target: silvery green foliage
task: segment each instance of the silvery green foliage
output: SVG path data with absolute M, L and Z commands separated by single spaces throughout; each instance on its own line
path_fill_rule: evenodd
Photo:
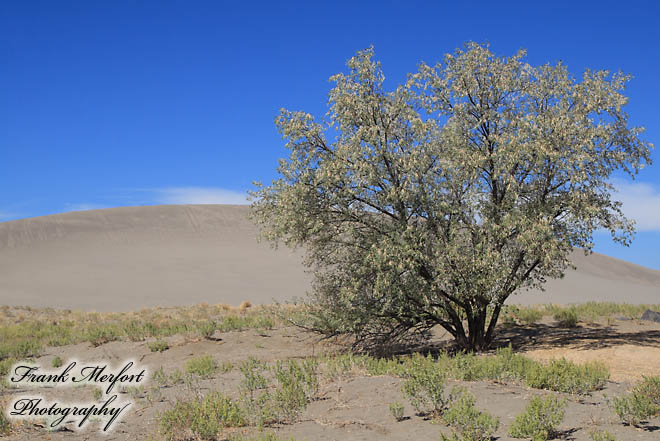
M 602 228 L 609 230 L 614 240 L 627 245 L 633 234 L 633 223 L 623 216 L 620 203 L 612 199 L 613 188 L 608 179 L 616 169 L 633 175 L 650 162 L 649 149 L 653 146 L 639 138 L 644 129 L 628 127 L 628 116 L 622 109 L 628 99 L 622 94 L 628 75 L 586 71 L 578 82 L 562 64 L 533 67 L 525 62 L 523 50 L 510 58 L 496 57 L 487 47 L 471 42 L 433 67 L 424 64 L 394 91 L 385 91 L 380 63 L 373 60 L 373 49 L 362 50 L 347 63 L 350 72 L 334 75 L 327 117 L 320 123 L 307 113 L 282 110 L 276 121 L 291 156 L 279 162 L 280 178 L 254 192 L 253 214 L 267 239 L 305 248 L 316 279 L 310 302 L 317 328 L 329 334 L 350 334 L 363 344 L 392 343 L 436 325 L 446 328 L 465 349 L 484 349 L 491 343 L 501 306 L 518 289 L 541 286 L 547 277 L 560 277 L 569 265 L 568 255 L 575 246 L 590 251 L 593 231 Z

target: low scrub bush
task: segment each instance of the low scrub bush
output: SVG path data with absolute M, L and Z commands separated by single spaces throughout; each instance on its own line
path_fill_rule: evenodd
M 251 423 L 259 427 L 276 423 L 293 423 L 318 392 L 319 388 L 318 371 L 318 361 L 314 359 L 306 359 L 300 362 L 293 360 L 282 362 L 278 361 L 270 370 L 266 364 L 251 357 L 239 366 L 243 376 L 239 389 L 243 398 L 244 407 Z M 265 374 L 270 373 L 274 381 L 272 385 Z
M 120 335 L 115 327 L 111 326 L 98 325 L 89 328 L 85 339 L 91 343 L 95 348 L 103 344 L 113 341 L 119 340 Z
M 399 360 L 392 358 L 363 356 L 356 359 L 357 366 L 364 368 L 368 374 L 372 376 L 390 375 L 400 376 L 405 375 L 406 368 Z
M 11 431 L 12 427 L 11 423 L 5 414 L 4 409 L 6 408 L 5 403 L 0 402 L 1 407 L 0 408 L 0 435 L 5 436 L 3 435 L 8 435 Z
M 57 368 L 62 366 L 63 365 L 63 361 L 59 356 L 55 356 L 57 357 L 54 357 L 51 363 L 52 367 Z
M 457 397 L 442 415 L 443 422 L 452 427 L 455 431 L 453 437 L 454 439 L 464 441 L 487 441 L 492 439 L 493 435 L 499 426 L 499 419 L 485 412 L 478 410 L 475 406 L 475 399 L 473 395 L 464 391 L 456 391 L 451 394 Z
M 188 360 L 185 367 L 186 372 L 190 374 L 205 378 L 209 378 L 218 371 L 218 365 L 216 361 L 212 356 L 208 355 L 201 355 L 201 356 Z
M 356 356 L 352 353 L 349 353 L 325 358 L 325 377 L 332 381 L 343 378 L 349 374 L 356 364 Z
M 243 404 L 249 419 L 250 424 L 260 426 L 275 419 L 270 405 L 270 396 L 264 391 L 268 386 L 268 379 L 263 375 L 266 368 L 266 364 L 252 357 L 238 365 L 243 377 L 239 385 L 239 390 L 243 399 Z
M 660 413 L 660 377 L 656 376 L 645 376 L 641 381 L 636 384 L 631 392 L 620 397 L 614 397 L 611 404 L 621 421 L 631 425 L 636 426 L 650 417 L 656 414 Z
M 394 402 L 389 405 L 389 408 L 390 412 L 397 422 L 402 421 L 404 418 L 404 405 L 399 402 Z
M 0 337 L 0 360 L 8 358 L 13 358 L 18 359 L 34 357 L 39 355 L 43 348 L 42 344 L 36 339 L 19 339 L 3 340 Z
M 244 426 L 246 422 L 245 416 L 240 406 L 219 392 L 212 392 L 201 398 L 197 398 L 190 401 L 178 401 L 173 408 L 166 411 L 159 417 L 161 432 L 168 441 L 191 439 L 191 434 L 195 439 L 208 440 L 215 440 L 217 435 L 223 428 Z
M 444 366 L 454 378 L 465 381 L 474 381 L 487 379 L 507 382 L 511 381 L 524 383 L 530 387 L 575 394 L 585 394 L 603 388 L 609 378 L 609 371 L 603 363 L 592 362 L 579 365 L 564 359 L 550 361 L 546 364 L 535 361 L 513 351 L 511 347 L 498 349 L 495 356 L 480 356 L 473 354 L 458 354 L 453 357 L 445 355 L 439 357 L 437 364 Z
M 502 381 L 522 381 L 530 369 L 539 364 L 530 359 L 514 352 L 511 347 L 498 349 L 495 356 L 480 356 L 473 354 L 457 354 L 453 357 L 443 356 L 438 362 L 447 367 L 451 372 L 453 377 L 460 380 L 469 381 L 474 381 L 488 379 Z
M 293 423 L 318 391 L 319 386 L 317 373 L 318 361 L 310 359 L 305 360 L 301 363 L 291 360 L 286 363 L 278 362 L 273 369 L 273 374 L 278 384 L 273 391 L 268 393 L 271 402 L 273 413 L 279 423 Z
M 554 318 L 560 326 L 568 328 L 573 328 L 577 326 L 578 320 L 578 316 L 577 312 L 573 307 L 568 309 L 562 309 L 558 311 L 558 312 L 554 314 Z
M 451 378 L 466 381 L 491 380 L 506 382 L 520 382 L 530 387 L 575 394 L 586 394 L 603 388 L 609 378 L 609 371 L 604 364 L 596 362 L 577 364 L 564 359 L 554 360 L 546 364 L 536 361 L 516 352 L 510 347 L 497 349 L 496 355 L 480 355 L 459 353 L 452 356 L 443 352 L 435 359 L 418 355 L 388 359 L 366 356 L 344 355 L 326 359 L 326 374 L 331 380 L 343 376 L 356 367 L 365 369 L 369 375 L 390 375 L 406 378 L 404 394 L 420 413 L 432 406 L 432 410 L 439 410 L 431 402 L 439 400 L 438 405 L 443 407 L 440 390 L 444 384 L 443 379 Z
M 529 371 L 539 364 L 529 358 L 514 352 L 511 346 L 507 346 L 509 347 L 497 349 L 495 357 L 495 365 L 496 367 L 492 372 L 490 379 L 502 381 L 512 381 L 516 382 L 520 381 L 524 381 Z
M 418 356 L 410 359 L 405 375 L 406 379 L 402 386 L 402 392 L 409 400 L 418 413 L 425 413 L 430 412 L 438 414 L 444 410 L 450 399 L 445 393 L 444 389 L 447 377 L 446 372 L 438 367 L 431 357 L 424 357 Z
M 534 307 L 520 307 L 515 305 L 511 305 L 506 308 L 504 315 L 504 319 L 510 322 L 518 322 L 526 325 L 530 325 L 536 323 L 542 319 L 544 314 L 542 310 Z
M 211 336 L 215 326 L 219 331 L 228 331 L 242 329 L 270 329 L 285 322 L 288 316 L 300 313 L 299 308 L 283 307 L 252 307 L 240 312 L 225 305 L 195 305 L 197 306 L 150 309 L 129 313 L 103 313 L 31 308 L 9 307 L 0 312 L 0 360 L 11 358 L 19 359 L 39 356 L 45 346 L 58 346 L 89 342 L 96 346 L 118 340 L 143 341 L 151 337 L 166 337 L 178 334 L 198 333 L 204 336 Z
M 517 416 L 509 431 L 510 435 L 515 438 L 530 438 L 534 441 L 545 441 L 553 438 L 556 433 L 557 426 L 562 422 L 565 412 L 566 401 L 558 399 L 556 396 L 551 395 L 543 398 L 537 396 L 531 399 L 529 404 L 523 413 Z
M 168 349 L 169 349 L 169 345 L 166 341 L 161 339 L 157 339 L 148 343 L 148 346 L 151 352 L 163 352 Z
M 156 370 L 155 370 L 151 377 L 154 382 L 160 387 L 165 387 L 169 386 L 169 377 L 164 371 L 163 367 L 161 366 Z
M 656 406 L 660 407 L 660 377 L 656 376 L 644 376 L 642 380 L 636 384 L 633 390 L 633 393 L 637 393 L 646 397 Z
M 590 436 L 593 441 L 619 441 L 611 433 L 605 430 L 595 430 L 590 432 Z
M 616 413 L 622 422 L 630 425 L 637 426 L 642 422 L 646 421 L 650 417 L 660 412 L 660 407 L 654 404 L 650 398 L 640 393 L 633 392 L 633 393 L 624 395 L 620 397 L 614 397 L 612 403 Z
M 578 365 L 562 358 L 558 360 L 552 360 L 546 365 L 540 363 L 533 366 L 528 369 L 525 376 L 525 383 L 530 387 L 574 394 L 586 394 L 592 391 L 602 389 L 609 378 L 609 372 L 606 366 L 599 362 L 590 362 L 580 365 Z
M 274 328 L 275 322 L 272 317 L 264 314 L 235 314 L 233 315 L 228 315 L 222 318 L 217 325 L 217 329 L 222 332 L 237 331 L 247 329 L 268 330 Z
M 222 362 L 219 368 L 220 370 L 220 372 L 225 373 L 231 372 L 233 370 L 234 366 L 232 362 L 228 360 L 226 360 Z
M 169 384 L 174 385 L 184 383 L 185 379 L 185 375 L 184 374 L 180 369 L 175 369 L 168 377 Z
M 239 388 L 244 395 L 246 393 L 252 396 L 256 390 L 264 389 L 268 386 L 268 382 L 263 373 L 266 368 L 266 364 L 252 357 L 238 365 L 243 376 L 243 378 L 240 384 Z
M 212 320 L 204 320 L 197 323 L 196 328 L 199 335 L 203 338 L 207 339 L 211 339 L 217 328 L 216 322 Z
M 138 320 L 130 320 L 123 324 L 122 329 L 123 333 L 129 340 L 134 342 L 143 341 L 151 334 L 148 329 L 142 321 Z

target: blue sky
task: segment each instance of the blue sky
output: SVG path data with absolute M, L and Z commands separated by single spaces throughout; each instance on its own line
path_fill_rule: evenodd
M 274 178 L 277 159 L 287 153 L 272 121 L 281 107 L 323 115 L 327 109 L 328 77 L 345 69 L 344 62 L 357 51 L 373 44 L 391 87 L 397 84 L 422 61 L 434 63 L 467 41 L 489 42 L 493 51 L 504 56 L 526 47 L 530 64 L 563 61 L 577 77 L 585 68 L 622 70 L 635 76 L 628 88 L 630 122 L 647 127 L 646 140 L 660 146 L 660 89 L 657 78 L 660 71 L 660 5 L 655 1 L 533 2 L 380 1 L 374 2 L 280 2 L 160 1 L 66 2 L 0 1 L 0 221 L 89 208 L 167 203 L 239 203 L 254 179 L 268 182 Z M 629 249 L 611 243 L 608 235 L 598 233 L 595 250 L 660 270 L 660 163 L 657 150 L 652 153 L 656 164 L 643 171 L 634 182 L 626 180 L 619 182 L 626 213 L 637 220 L 639 233 Z

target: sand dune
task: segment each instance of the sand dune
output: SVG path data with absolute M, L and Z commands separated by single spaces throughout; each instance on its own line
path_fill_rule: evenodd
M 224 205 L 168 205 L 164 206 L 128 207 L 67 213 L 0 223 L 0 304 L 39 306 L 92 310 L 134 310 L 142 307 L 183 305 L 203 302 L 237 304 L 246 299 L 256 304 L 304 296 L 311 280 L 301 264 L 301 254 L 282 248 L 273 251 L 267 243 L 256 242 L 257 230 L 247 217 L 249 207 Z M 587 256 L 576 252 L 573 258 L 579 270 L 570 272 L 563 280 L 549 281 L 546 293 L 524 292 L 511 299 L 516 303 L 563 303 L 602 300 L 635 303 L 660 303 L 660 272 L 599 254 Z

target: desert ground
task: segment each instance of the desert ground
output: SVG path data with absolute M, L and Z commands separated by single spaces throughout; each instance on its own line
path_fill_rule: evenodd
M 97 385 L 29 388 L 10 384 L 8 372 L 21 359 L 51 371 L 74 360 L 81 364 L 98 362 L 120 367 L 128 359 L 147 369 L 147 381 L 135 387 L 117 387 L 118 396 L 133 403 L 109 433 L 102 432 L 96 419 L 81 431 L 71 420 L 49 431 L 47 419 L 11 420 L 3 434 L 7 439 L 92 440 L 230 439 L 235 440 L 437 440 L 455 429 L 431 411 L 417 411 L 404 389 L 413 361 L 429 354 L 433 368 L 444 372 L 446 395 L 456 385 L 474 395 L 476 408 L 500 419 L 493 439 L 514 440 L 509 430 L 534 396 L 565 398 L 565 414 L 550 439 L 577 440 L 660 440 L 660 416 L 657 412 L 633 423 L 622 421 L 614 407 L 615 398 L 625 396 L 645 377 L 660 376 L 660 323 L 640 319 L 645 308 L 660 310 L 660 272 L 601 255 L 572 255 L 577 268 L 563 279 L 549 282 L 545 293 L 525 292 L 515 296 L 500 325 L 496 347 L 508 347 L 542 370 L 563 357 L 572 366 L 593 366 L 599 379 L 590 387 L 540 385 L 521 375 L 484 373 L 472 357 L 454 353 L 446 334 L 438 329 L 431 341 L 411 351 L 382 358 L 352 353 L 345 341 L 323 340 L 290 324 L 298 318 L 299 309 L 268 305 L 305 296 L 310 280 L 301 263 L 301 253 L 255 241 L 257 231 L 247 217 L 247 206 L 157 206 L 120 208 L 71 213 L 0 223 L 0 306 L 0 364 L 5 374 L 0 393 L 4 409 L 14 398 L 25 395 L 64 402 L 102 402 L 106 396 Z M 218 392 L 243 410 L 241 419 L 206 436 L 194 427 L 204 416 L 184 417 L 177 406 L 198 403 Z M 279 368 L 310 362 L 314 380 L 302 401 L 282 407 L 283 380 L 276 376 Z M 250 388 L 246 379 L 255 372 L 263 375 L 265 384 Z M 574 312 L 578 323 L 562 323 L 561 313 Z M 476 358 L 496 361 L 501 355 L 494 350 Z M 213 419 L 218 407 L 211 406 L 201 413 Z M 403 405 L 398 419 L 390 407 Z

